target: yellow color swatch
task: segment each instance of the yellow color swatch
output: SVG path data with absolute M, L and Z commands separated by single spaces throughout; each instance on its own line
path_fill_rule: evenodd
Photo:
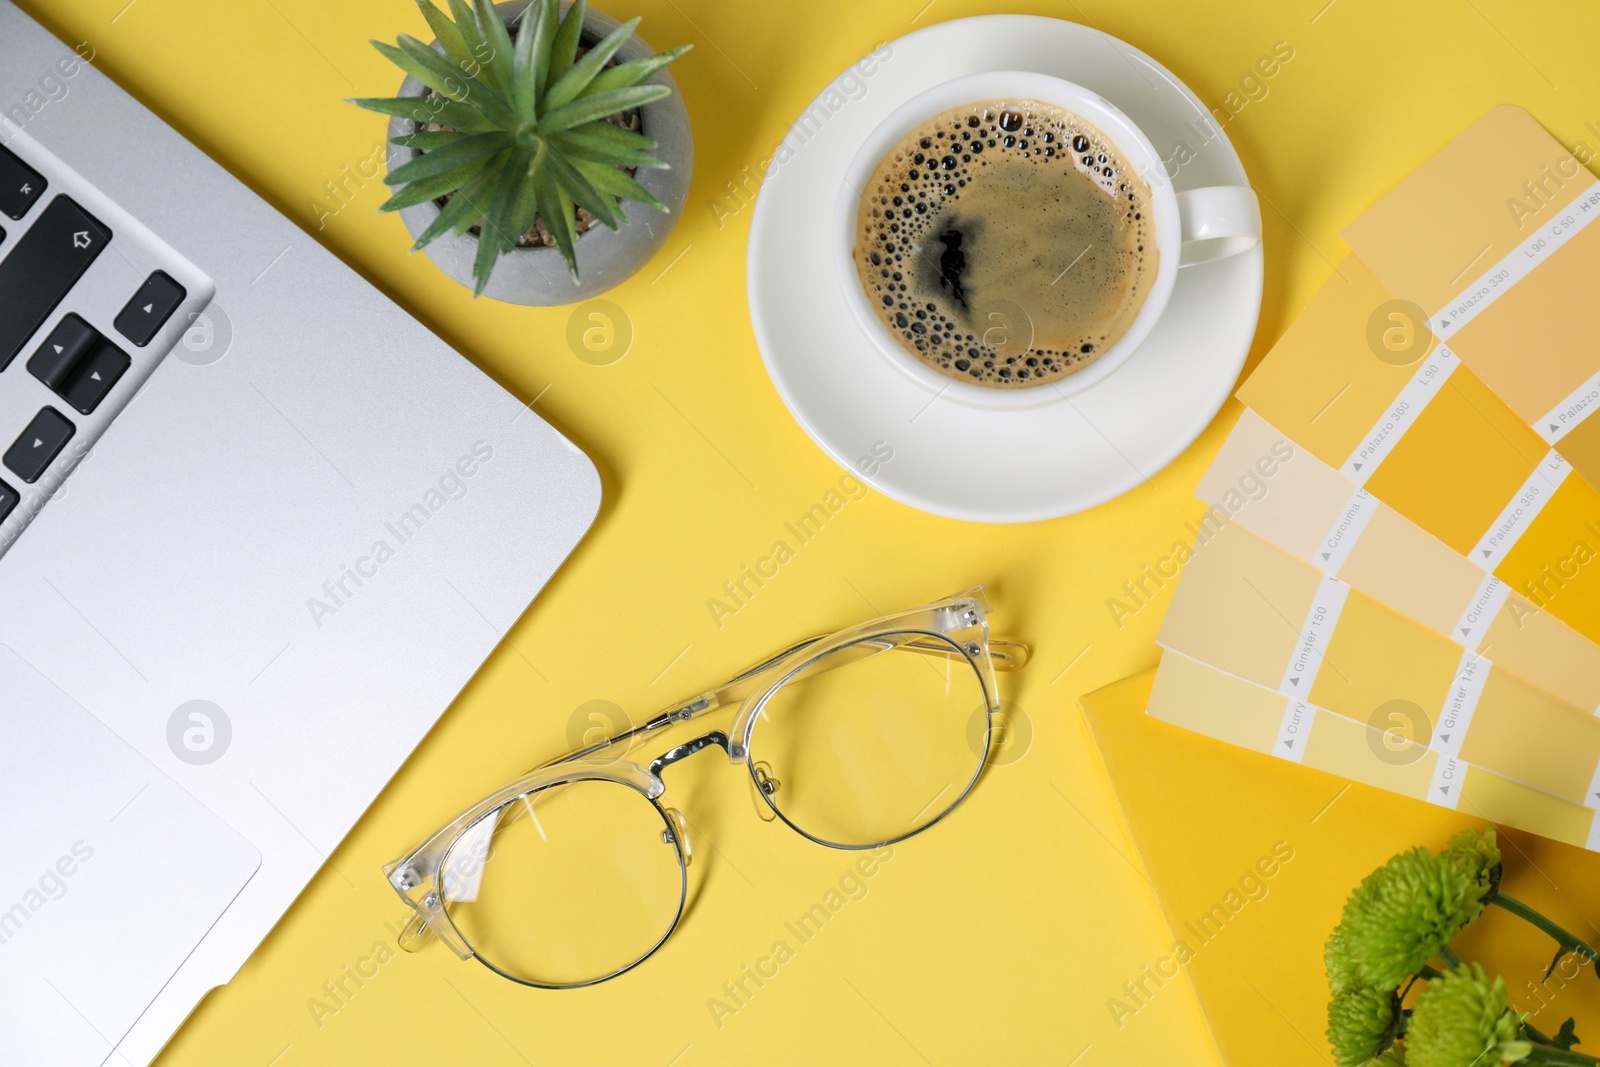
M 1398 295 L 1418 303 L 1430 314 L 1444 306 L 1466 286 L 1524 242 L 1534 225 L 1561 210 L 1590 185 L 1594 179 L 1534 117 L 1521 107 L 1501 106 L 1493 109 L 1401 182 L 1343 231 L 1348 243 Z
M 1238 526 L 1228 523 L 1193 553 L 1164 620 L 1157 642 L 1275 689 L 1299 641 L 1299 631 L 1321 582 L 1321 575 L 1305 563 L 1273 548 Z
M 1560 485 L 1532 525 L 1496 568 L 1496 574 L 1536 605 L 1562 619 L 1579 632 L 1593 639 L 1600 631 L 1600 494 L 1583 478 L 1569 477 Z
M 1375 721 L 1396 705 L 1409 706 L 1431 723 L 1442 706 L 1461 661 L 1462 649 L 1433 631 L 1412 622 L 1369 597 L 1353 592 L 1349 597 L 1326 649 L 1308 700 L 1364 722 Z M 1600 734 L 1600 719 L 1593 723 Z
M 1461 645 L 1478 650 L 1493 661 L 1581 709 L 1600 709 L 1600 647 L 1514 590 L 1491 588 L 1486 571 L 1380 501 L 1372 500 L 1370 516 L 1334 574 L 1377 601 Z M 1351 504 L 1356 486 L 1248 408 L 1243 411 L 1196 490 L 1197 496 L 1225 512 L 1236 523 L 1285 552 L 1329 571 L 1321 554 Z M 1558 514 L 1572 500 L 1589 500 L 1581 480 L 1569 480 L 1575 487 L 1558 495 L 1547 508 L 1557 509 L 1524 540 L 1501 569 L 1512 568 L 1532 581 L 1542 601 L 1552 601 L 1571 589 L 1575 599 L 1600 595 L 1587 589 L 1588 568 L 1574 560 L 1571 545 L 1548 540 L 1571 528 L 1574 518 Z M 1600 564 L 1600 520 L 1588 532 L 1596 553 L 1578 558 Z M 1555 564 L 1544 568 L 1539 558 L 1555 558 Z
M 1405 616 L 1465 645 L 1467 636 L 1457 633 L 1463 614 L 1485 577 L 1483 571 L 1392 509 L 1380 503 L 1337 575 Z M 1592 691 L 1600 703 L 1600 646 L 1590 646 L 1589 659 L 1595 671 L 1591 687 L 1584 690 L 1585 698 Z M 1551 619 L 1554 625 L 1566 630 L 1563 624 Z
M 1292 754 L 1274 750 L 1289 699 L 1171 651 L 1163 655 L 1147 700 L 1146 711 L 1152 717 L 1251 751 L 1272 755 L 1400 795 L 1449 807 L 1580 847 L 1600 849 L 1595 811 L 1459 759 L 1442 770 L 1439 763 L 1447 758 L 1410 740 L 1314 707 L 1302 750 Z
M 1386 413 L 1434 345 L 1425 325 L 1393 307 L 1394 297 L 1358 259 L 1346 257 L 1236 393 L 1238 398 L 1333 468 L 1339 468 Z M 1377 344 L 1369 339 L 1369 324 Z
M 1511 286 L 1449 341 L 1453 350 L 1525 423 L 1536 423 L 1600 369 L 1600 334 L 1594 329 L 1592 315 L 1596 281 L 1600 276 L 1600 226 L 1589 225 L 1552 253 L 1527 276 Z
M 1178 586 L 1157 640 L 1163 647 L 1266 688 L 1292 695 L 1358 722 L 1388 728 L 1395 721 L 1406 723 L 1416 738 L 1474 764 L 1583 804 L 1600 785 L 1600 718 L 1566 702 L 1336 580 L 1230 522 L 1197 547 Z
M 1550 450 L 1475 377 L 1464 368 L 1453 374 L 1366 483 L 1368 489 L 1461 553 L 1468 553 Z

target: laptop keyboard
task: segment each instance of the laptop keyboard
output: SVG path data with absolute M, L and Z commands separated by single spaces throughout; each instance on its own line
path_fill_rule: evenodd
M 192 321 L 212 295 L 208 279 L 26 136 L 19 133 L 0 147 L 0 555 L 10 547 L 177 340 L 170 324 Z

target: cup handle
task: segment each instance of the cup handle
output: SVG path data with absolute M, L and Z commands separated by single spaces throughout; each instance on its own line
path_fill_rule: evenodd
M 1249 186 L 1212 186 L 1183 191 L 1176 194 L 1181 224 L 1181 246 L 1179 266 L 1185 267 L 1231 257 L 1255 247 L 1261 240 L 1261 220 L 1258 199 Z

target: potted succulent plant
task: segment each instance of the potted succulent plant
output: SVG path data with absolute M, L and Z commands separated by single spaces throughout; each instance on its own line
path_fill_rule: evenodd
M 398 211 L 415 241 L 441 269 L 479 294 L 519 304 L 556 305 L 587 299 L 618 284 L 643 266 L 664 243 L 686 199 L 692 163 L 692 143 L 686 109 L 665 69 L 687 46 L 657 54 L 634 33 L 638 18 L 622 23 L 586 8 L 585 0 L 494 4 L 487 0 L 450 0 L 450 16 L 427 0 L 416 0 L 437 38 L 432 46 L 403 34 L 394 45 L 372 42 L 407 75 L 397 98 L 357 99 L 351 103 L 391 116 L 389 138 L 402 152 L 385 179 L 395 192 L 379 210 Z M 629 222 L 622 201 L 645 205 L 666 216 Z

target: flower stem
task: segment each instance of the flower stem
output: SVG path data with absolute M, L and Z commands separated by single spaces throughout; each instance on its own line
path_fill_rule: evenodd
M 1558 1067 L 1593 1067 L 1600 1064 L 1600 1059 L 1576 1051 L 1559 1049 L 1552 1046 L 1534 1045 L 1529 1055 L 1520 1062 L 1528 1064 L 1541 1064 L 1558 1065 Z
M 1461 969 L 1461 960 L 1448 945 L 1440 947 L 1440 958 L 1452 971 Z
M 1549 935 L 1565 950 L 1579 954 L 1591 962 L 1600 961 L 1600 952 L 1531 908 L 1501 891 L 1497 891 L 1486 901 L 1496 905 L 1527 921 Z

